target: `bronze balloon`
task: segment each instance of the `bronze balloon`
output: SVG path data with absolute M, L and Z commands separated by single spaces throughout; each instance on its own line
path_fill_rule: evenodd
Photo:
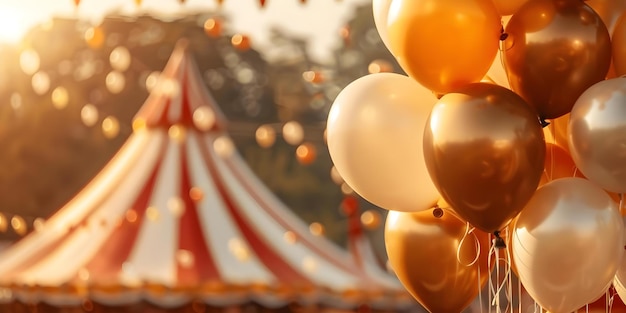
M 569 146 L 572 157 L 577 166 L 587 178 L 609 191 L 617 193 L 626 193 L 626 78 L 616 78 L 603 81 L 593 86 L 583 93 L 574 106 L 570 116 L 569 129 Z
M 588 5 L 596 11 L 603 21 L 607 27 L 610 33 L 612 34 L 621 16 L 623 16 L 626 11 L 626 1 L 620 0 L 587 0 L 586 3 Z
M 616 76 L 626 75 L 626 13 L 619 21 L 616 26 L 613 35 L 612 43 L 613 61 L 613 67 Z
M 460 312 L 469 305 L 478 294 L 480 287 L 484 286 L 490 272 L 488 264 L 489 246 L 490 242 L 488 234 L 476 230 L 466 235 L 466 223 L 445 209 L 432 209 L 415 213 L 389 211 L 385 228 L 385 243 L 391 266 L 406 289 L 431 313 Z M 435 211 L 444 214 L 436 216 Z
M 608 30 L 596 12 L 579 0 L 530 0 L 513 15 L 506 28 L 504 60 L 511 88 L 536 109 L 542 119 L 556 118 L 570 112 L 577 98 L 590 86 L 604 79 L 607 74 L 611 59 L 611 41 Z
M 424 154 L 427 168 L 432 179 L 442 196 L 462 218 L 483 231 L 490 232 L 498 231 L 508 224 L 521 210 L 537 188 L 544 167 L 545 143 L 542 128 L 534 111 L 515 93 L 503 87 L 485 83 L 474 83 L 457 92 L 444 95 L 433 108 L 424 133 Z

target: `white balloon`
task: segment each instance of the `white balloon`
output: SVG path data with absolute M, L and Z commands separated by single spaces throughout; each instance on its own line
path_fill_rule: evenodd
M 391 51 L 389 41 L 389 37 L 387 29 L 387 19 L 389 10 L 392 0 L 373 0 L 372 2 L 373 14 L 375 25 L 382 40 L 385 45 L 389 51 Z
M 520 280 L 530 295 L 543 307 L 552 313 L 568 313 L 596 300 L 608 289 L 621 263 L 624 252 L 624 225 L 616 205 L 606 192 L 586 179 L 578 178 L 561 178 L 550 182 L 539 188 L 518 217 L 512 237 L 512 254 Z
M 343 89 L 332 105 L 327 122 L 327 132 L 329 153 L 339 174 L 354 191 L 369 201 L 385 209 L 408 212 L 428 209 L 435 205 L 440 196 L 429 175 L 425 163 L 423 154 L 422 137 L 427 119 L 437 99 L 431 92 L 410 78 L 402 75 L 390 73 L 376 73 L 359 78 Z
M 623 258 L 619 268 L 618 269 L 613 281 L 613 285 L 615 288 L 621 301 L 626 304 L 626 258 Z M 624 242 L 626 245 L 626 231 L 624 234 Z M 626 223 L 623 216 L 622 221 Z

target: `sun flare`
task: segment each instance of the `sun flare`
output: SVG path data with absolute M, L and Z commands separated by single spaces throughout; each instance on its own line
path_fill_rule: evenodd
M 4 7 L 0 6 L 0 43 L 5 43 L 16 44 L 21 40 L 28 29 L 28 25 L 24 18 L 24 14 L 20 11 L 16 9 L 9 7 Z

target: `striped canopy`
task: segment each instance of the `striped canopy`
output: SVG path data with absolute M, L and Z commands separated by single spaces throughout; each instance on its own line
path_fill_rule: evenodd
M 146 301 L 159 307 L 177 307 L 195 300 L 214 306 L 230 306 L 253 302 L 269 308 L 295 303 L 341 308 L 352 308 L 362 305 L 385 310 L 395 310 L 411 307 L 414 303 L 395 278 L 376 264 L 369 244 L 360 232 L 352 231 L 351 246 L 356 253 L 349 253 L 322 237 L 311 234 L 306 224 L 298 218 L 258 180 L 238 154 L 226 133 L 226 121 L 206 88 L 185 44 L 178 44 L 157 84 L 135 118 L 131 136 L 105 168 L 76 196 L 45 223 L 44 227 L 32 233 L 0 255 L 0 297 L 4 302 L 43 303 L 58 306 L 80 305 L 85 299 L 109 306 L 121 306 Z

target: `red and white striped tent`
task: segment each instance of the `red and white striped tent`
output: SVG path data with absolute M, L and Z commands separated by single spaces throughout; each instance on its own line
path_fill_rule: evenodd
M 363 237 L 352 238 L 352 246 L 360 253 L 350 254 L 322 237 L 311 234 L 307 226 L 277 199 L 255 176 L 237 153 L 225 131 L 226 121 L 202 82 L 198 71 L 184 44 L 179 44 L 162 73 L 159 84 L 153 90 L 133 122 L 133 132 L 122 148 L 95 178 L 40 229 L 32 233 L 0 255 L 0 298 L 5 303 L 43 303 L 50 306 L 71 307 L 84 305 L 87 300 L 92 306 L 121 307 L 141 302 L 160 308 L 179 308 L 192 302 L 214 308 L 239 306 L 250 302 L 264 308 L 284 308 L 295 303 L 302 307 L 350 309 L 365 305 L 376 310 L 397 311 L 413 307 L 414 303 L 394 277 L 372 262 L 372 252 Z

